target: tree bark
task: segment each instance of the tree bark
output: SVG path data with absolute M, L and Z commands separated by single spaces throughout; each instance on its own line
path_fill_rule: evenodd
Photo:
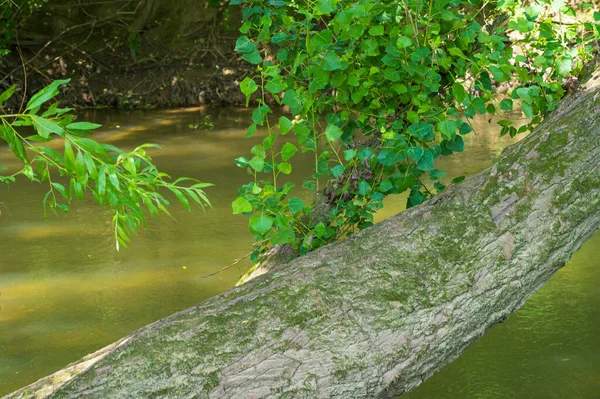
M 350 237 L 278 267 L 244 285 L 146 327 L 74 365 L 27 388 L 29 397 L 82 398 L 137 398 L 142 397 L 235 398 L 393 398 L 412 389 L 455 358 L 485 331 L 521 306 L 526 299 L 542 286 L 600 226 L 600 75 L 598 71 L 581 92 L 564 101 L 535 132 L 503 152 L 495 165 L 431 200 Z M 7 396 L 11 398 L 23 397 L 25 389 Z

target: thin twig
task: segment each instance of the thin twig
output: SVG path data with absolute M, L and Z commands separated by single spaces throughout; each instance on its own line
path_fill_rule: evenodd
M 466 118 L 467 122 L 473 131 L 474 135 L 476 136 L 477 140 L 484 152 L 488 159 L 493 161 L 494 158 L 491 156 L 487 148 L 483 144 L 479 135 L 476 131 L 475 127 L 472 125 L 471 120 L 469 117 Z
M 238 264 L 243 260 L 247 258 L 252 254 L 250 252 L 242 257 L 236 260 L 230 264 L 224 267 L 217 271 L 210 274 L 201 276 L 201 278 L 208 278 L 221 273 L 222 272 Z

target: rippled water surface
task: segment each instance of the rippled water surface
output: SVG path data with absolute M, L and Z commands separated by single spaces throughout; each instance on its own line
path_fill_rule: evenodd
M 0 186 L 0 378 L 0 395 L 35 381 L 143 326 L 230 288 L 248 265 L 244 262 L 221 273 L 205 277 L 248 253 L 252 242 L 245 217 L 231 215 L 230 204 L 239 186 L 249 180 L 232 160 L 248 153 L 253 141 L 244 138 L 249 112 L 233 109 L 209 110 L 190 109 L 184 110 L 133 112 L 98 111 L 83 116 L 105 126 L 94 138 L 128 149 L 145 142 L 159 143 L 164 148 L 151 153 L 157 165 L 172 176 L 191 176 L 217 185 L 206 191 L 214 206 L 204 213 L 200 210 L 189 213 L 180 207 L 173 207 L 174 221 L 165 216 L 153 221 L 135 237 L 129 249 L 115 252 L 109 213 L 89 200 L 74 202 L 71 212 L 44 220 L 41 203 L 47 187 L 22 180 L 8 187 Z M 600 398 L 600 254 L 600 235 L 595 235 L 549 283 L 504 324 L 495 327 L 457 360 L 405 397 L 412 399 L 423 398 Z M 482 118 L 468 139 L 466 154 L 445 158 L 440 166 L 454 176 L 465 172 L 471 174 L 487 166 L 511 140 L 499 137 Z M 400 196 L 388 200 L 379 220 L 402 210 L 405 199 Z M 310 159 L 300 157 L 296 161 L 295 172 L 299 180 L 310 173 Z M 188 128 L 209 113 L 216 127 L 209 131 Z M 0 147 L 0 166 L 17 167 L 6 147 Z

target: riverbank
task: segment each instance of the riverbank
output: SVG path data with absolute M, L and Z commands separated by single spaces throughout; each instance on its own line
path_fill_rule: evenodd
M 5 104 L 4 109 L 17 109 L 35 93 L 54 80 L 70 78 L 71 82 L 60 96 L 61 105 L 82 108 L 114 108 L 131 109 L 185 107 L 211 104 L 220 106 L 245 104 L 245 97 L 239 92 L 239 84 L 253 69 L 233 51 L 241 19 L 240 9 L 206 0 L 184 0 L 174 3 L 160 0 L 112 2 L 83 2 L 74 8 L 67 0 L 59 0 L 46 4 L 23 21 L 15 31 L 9 54 L 0 57 L 0 93 L 15 83 L 17 89 L 13 99 Z

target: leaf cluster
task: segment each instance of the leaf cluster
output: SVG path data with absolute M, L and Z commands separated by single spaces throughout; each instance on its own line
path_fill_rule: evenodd
M 189 178 L 181 178 L 171 181 L 170 176 L 158 170 L 145 150 L 159 146 L 151 144 L 144 144 L 129 152 L 123 151 L 113 145 L 100 143 L 86 136 L 102 125 L 86 122 L 76 122 L 71 108 L 60 108 L 55 102 L 42 110 L 59 92 L 59 87 L 69 80 L 57 80 L 31 97 L 22 113 L 10 115 L 0 115 L 0 139 L 8 143 L 13 153 L 23 164 L 21 169 L 10 175 L 0 175 L 0 182 L 8 184 L 15 181 L 17 176 L 23 175 L 33 182 L 48 184 L 48 191 L 43 199 L 44 211 L 67 211 L 73 198 L 83 199 L 86 192 L 90 192 L 97 202 L 110 208 L 113 214 L 114 234 L 117 249 L 128 244 L 130 233 L 135 233 L 140 226 L 144 226 L 148 215 L 152 217 L 161 213 L 171 216 L 167 208 L 171 201 L 158 191 L 164 189 L 170 191 L 188 210 L 193 202 L 203 208 L 210 204 L 202 189 L 212 185 Z M 15 85 L 0 95 L 0 106 L 14 94 Z M 35 134 L 25 134 L 26 129 L 33 129 Z M 62 146 L 62 150 L 56 150 L 56 144 Z M 47 146 L 48 141 L 55 145 Z
M 383 206 L 383 199 L 388 195 L 409 192 L 407 206 L 417 205 L 443 190 L 445 172 L 436 168 L 437 158 L 465 150 L 463 137 L 472 131 L 471 119 L 477 115 L 502 116 L 520 107 L 529 122 L 517 129 L 510 118 L 500 118 L 501 134 L 514 135 L 532 130 L 565 94 L 564 82 L 581 71 L 584 62 L 590 57 L 600 32 L 597 20 L 564 25 L 559 18 L 576 14 L 561 1 L 539 0 L 524 8 L 520 1 L 506 0 L 413 0 L 391 1 L 344 0 L 292 1 L 264 0 L 233 0 L 231 4 L 241 5 L 244 21 L 235 47 L 245 60 L 256 67 L 256 73 L 242 81 L 240 87 L 248 101 L 256 102 L 247 136 L 252 136 L 261 128 L 269 132 L 262 144 L 252 147 L 251 157 L 240 157 L 235 162 L 255 177 L 253 181 L 241 187 L 233 204 L 233 212 L 250 215 L 249 226 L 257 241 L 253 259 L 271 245 L 287 243 L 303 253 L 373 224 L 373 214 Z M 278 175 L 292 173 L 291 158 L 299 151 L 314 154 L 314 173 L 302 186 L 317 191 L 317 198 L 324 198 L 326 215 L 291 195 L 292 184 L 278 185 Z M 269 117 L 273 111 L 266 101 L 270 98 L 288 108 L 294 118 L 283 116 L 276 122 Z

